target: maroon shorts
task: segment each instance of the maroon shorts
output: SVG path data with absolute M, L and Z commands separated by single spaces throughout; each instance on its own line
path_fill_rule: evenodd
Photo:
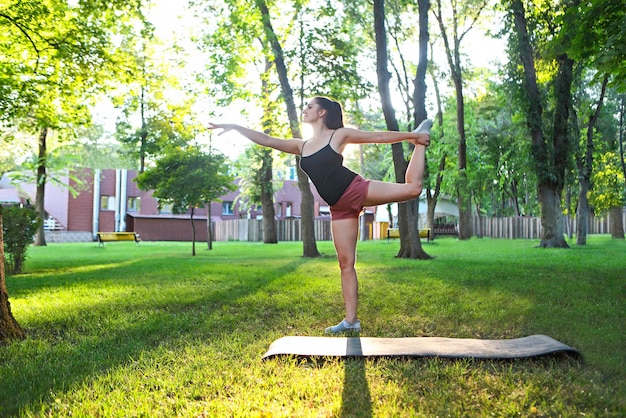
M 330 207 L 331 215 L 331 220 L 357 219 L 364 207 L 363 205 L 367 196 L 370 181 L 365 179 L 361 176 L 357 175 L 336 204 Z

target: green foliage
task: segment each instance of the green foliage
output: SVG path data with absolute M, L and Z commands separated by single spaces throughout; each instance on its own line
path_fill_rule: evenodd
M 538 210 L 536 203 L 536 179 L 532 171 L 532 165 L 528 157 L 530 153 L 530 144 L 526 136 L 526 129 L 513 102 L 504 90 L 494 83 L 489 85 L 489 89 L 495 93 L 466 101 L 466 117 L 470 124 L 468 131 L 468 159 L 470 163 L 467 171 L 476 204 L 484 214 L 491 216 L 534 215 Z
M 27 252 L 28 246 L 33 243 L 35 234 L 40 226 L 42 221 L 35 210 L 29 207 L 12 206 L 0 207 L 0 211 L 2 211 L 2 219 L 5 259 L 5 266 L 8 274 L 20 274 L 22 271 Z
M 597 79 L 600 80 L 606 76 L 610 77 L 615 88 L 622 92 L 626 91 L 626 8 L 623 2 L 611 0 L 595 0 L 582 3 L 575 10 L 577 14 L 573 27 L 569 33 L 571 37 L 571 55 L 578 60 L 584 61 L 597 71 Z
M 138 13 L 138 2 L 88 0 L 77 2 L 68 2 L 64 0 L 24 0 L 0 8 L 0 54 L 3 58 L 0 64 L 0 73 L 4 75 L 0 80 L 0 119 L 13 123 L 18 119 L 24 120 L 23 127 L 36 131 L 41 127 L 60 128 L 69 123 L 74 124 L 85 123 L 90 116 L 87 107 L 88 99 L 105 87 L 120 70 L 118 56 L 124 53 L 114 47 L 113 36 L 130 32 L 131 23 Z
M 591 179 L 593 187 L 588 193 L 589 204 L 594 208 L 596 214 L 606 213 L 610 208 L 623 206 L 626 201 L 626 183 L 621 168 L 619 156 L 615 153 L 611 152 L 607 152 L 594 161 L 595 165 Z
M 101 125 L 91 125 L 87 127 L 79 127 L 76 131 L 77 140 L 63 146 L 61 151 L 74 156 L 81 167 L 98 168 L 102 169 L 117 168 L 129 169 L 138 167 L 137 161 L 133 157 L 120 143 L 111 141 Z
M 272 194 L 281 187 L 279 177 L 273 176 L 272 181 L 266 182 L 264 176 L 264 168 L 273 161 L 271 149 L 261 147 L 257 145 L 251 144 L 245 148 L 244 152 L 240 155 L 235 164 L 239 181 L 238 185 L 239 195 L 237 198 L 242 210 L 247 210 L 262 203 L 262 193 L 269 192 Z
M 329 95 L 342 102 L 353 101 L 367 96 L 372 87 L 365 79 L 361 71 L 362 61 L 364 28 L 355 26 L 354 15 L 348 14 L 340 6 L 321 3 L 276 1 L 268 4 L 271 16 L 285 16 L 285 19 L 277 19 L 273 24 L 283 46 L 289 76 L 298 87 L 294 94 L 300 101 L 296 104 L 302 106 L 305 100 L 317 95 Z M 250 1 L 230 0 L 213 4 L 206 2 L 196 5 L 199 15 L 205 19 L 204 32 L 197 45 L 209 55 L 205 74 L 199 75 L 207 87 L 209 93 L 219 106 L 226 106 L 239 99 L 261 101 L 267 99 L 270 90 L 272 100 L 276 100 L 279 85 L 275 69 L 267 80 L 273 87 L 268 90 L 261 89 L 261 78 L 256 75 L 267 72 L 267 61 L 274 61 L 268 45 L 263 42 L 263 28 L 258 8 L 250 6 Z
M 179 78 L 175 76 L 169 61 L 157 52 L 160 45 L 158 39 L 154 37 L 153 28 L 149 23 L 145 23 L 143 28 L 137 37 L 127 40 L 124 45 L 130 58 L 127 69 L 128 74 L 121 79 L 122 83 L 113 94 L 113 105 L 122 112 L 116 122 L 115 137 L 136 161 L 140 171 L 144 170 L 147 161 L 158 156 L 168 146 L 183 146 L 194 138 L 199 125 L 193 120 L 192 104 L 197 97 L 193 94 L 185 94 L 182 99 L 174 100 L 169 92 L 179 92 L 183 87 Z M 167 52 L 173 55 L 176 52 L 171 49 Z
M 209 202 L 214 201 L 229 191 L 234 190 L 233 180 L 232 176 L 228 175 L 224 156 L 218 153 L 206 154 L 197 147 L 190 146 L 186 148 L 169 148 L 164 155 L 156 161 L 155 166 L 138 175 L 137 184 L 142 190 L 154 190 L 153 196 L 159 200 L 160 204 L 172 204 L 175 213 L 185 213 L 190 209 L 203 206 Z

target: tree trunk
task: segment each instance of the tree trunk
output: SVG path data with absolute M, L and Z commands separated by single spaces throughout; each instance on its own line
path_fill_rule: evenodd
M 8 292 L 6 287 L 5 270 L 5 260 L 3 234 L 2 215 L 2 208 L 0 205 L 0 343 L 4 343 L 13 340 L 21 340 L 25 338 L 25 333 L 13 316 L 11 310 Z
M 621 97 L 620 109 L 619 128 L 619 151 L 624 181 L 626 182 L 626 164 L 625 160 L 623 143 L 624 139 L 623 137 L 624 127 L 624 118 L 625 108 L 624 104 L 626 95 L 622 94 Z M 621 209 L 617 220 L 614 220 L 615 224 L 615 238 L 619 238 L 624 239 L 624 230 L 623 219 L 621 211 L 624 209 L 620 208 Z M 620 223 L 622 224 L 621 229 L 621 236 L 617 227 Z
M 564 237 L 563 224 L 563 216 L 560 203 L 562 190 L 558 189 L 551 185 L 545 184 L 540 184 L 538 188 L 538 194 L 542 211 L 541 216 L 541 222 L 543 230 L 541 242 L 539 246 L 543 248 L 567 248 L 569 247 Z
M 609 227 L 612 239 L 625 239 L 623 219 L 623 206 L 617 206 L 610 209 L 609 214 L 609 218 L 610 222 Z
M 256 0 L 256 4 L 260 11 L 265 34 L 271 46 L 283 96 L 287 110 L 292 136 L 297 139 L 302 137 L 299 126 L 299 122 L 293 96 L 293 91 L 289 83 L 287 72 L 284 60 L 284 56 L 282 48 L 274 31 L 272 26 L 268 8 L 265 0 Z M 303 243 L 303 257 L 319 257 L 320 255 L 316 244 L 314 232 L 314 198 L 310 188 L 308 176 L 300 169 L 299 156 L 296 157 L 297 166 L 298 184 L 301 195 L 301 235 Z
M 579 190 L 576 214 L 576 245 L 586 245 L 586 240 L 588 232 L 588 222 L 591 210 L 590 209 L 587 198 L 587 194 L 589 190 L 589 180 L 582 177 L 579 180 Z
M 260 173 L 255 177 L 256 185 L 261 190 L 260 195 L 262 211 L 263 239 L 265 244 L 274 244 L 278 242 L 275 216 L 273 180 L 273 172 L 272 168 L 273 164 L 272 150 L 267 148 L 261 148 L 260 152 L 261 164 Z M 273 63 L 267 56 L 265 59 L 265 68 L 261 78 L 263 99 L 262 97 L 264 118 L 263 123 L 264 132 L 269 135 L 271 132 L 271 125 L 269 121 L 273 119 L 273 107 L 271 104 L 271 88 L 268 82 L 269 76 Z
M 196 233 L 195 229 L 194 214 L 195 210 L 192 206 L 190 217 L 192 233 L 192 256 L 196 256 Z
M 457 31 L 458 17 L 454 9 L 452 18 L 454 23 L 453 36 L 453 46 L 451 47 L 446 30 L 441 9 L 441 2 L 438 1 L 435 15 L 437 18 L 445 48 L 447 59 L 455 88 L 458 141 L 458 159 L 457 168 L 458 172 L 457 193 L 459 212 L 459 239 L 468 239 L 472 237 L 472 217 L 471 192 L 467 175 L 467 151 L 466 136 L 464 124 L 464 105 L 463 82 L 463 71 L 461 66 L 460 49 L 461 37 Z
M 435 235 L 434 230 L 434 223 L 435 211 L 441 189 L 447 156 L 444 150 L 440 158 L 434 189 L 427 188 L 426 192 L 427 202 L 427 224 L 430 229 L 431 227 L 431 239 L 434 239 Z M 438 84 L 438 80 L 433 71 L 429 71 L 434 86 L 437 109 L 437 115 L 436 115 L 439 127 L 440 137 L 436 140 L 440 141 L 444 139 L 443 116 L 443 109 Z
M 538 185 L 538 195 L 542 212 L 541 216 L 543 232 L 540 247 L 556 247 L 567 248 L 568 246 L 563 235 L 562 215 L 560 203 L 564 180 L 564 171 L 566 155 L 558 155 L 564 153 L 567 135 L 558 131 L 563 124 L 567 125 L 567 120 L 564 114 L 557 115 L 559 111 L 567 113 L 567 109 L 560 109 L 555 113 L 554 151 L 550 152 L 543 131 L 541 95 L 538 88 L 532 47 L 528 33 L 524 7 L 521 0 L 512 0 L 511 5 L 514 17 L 514 22 L 519 40 L 519 54 L 523 65 L 525 86 L 528 101 L 527 120 L 531 137 L 531 148 L 533 160 L 536 164 L 535 168 L 539 178 Z M 562 84 L 554 88 L 563 94 L 567 80 L 567 74 L 560 74 L 561 80 L 557 76 L 556 84 Z M 557 100 L 556 107 L 563 106 L 559 93 L 555 93 Z M 566 71 L 565 64 L 561 62 L 559 72 Z
M 207 240 L 208 250 L 212 250 L 213 246 L 212 247 L 213 240 L 212 219 L 211 206 L 211 202 L 208 202 L 206 206 L 207 206 Z
M 140 95 L 140 115 L 141 119 L 140 142 L 140 148 L 139 152 L 140 160 L 140 173 L 143 173 L 145 169 L 146 149 L 147 145 L 147 134 L 148 136 L 146 120 L 145 101 L 145 88 L 142 84 Z M 142 66 L 143 77 L 145 77 L 145 66 Z
M 550 179 L 543 179 L 544 190 L 550 190 L 540 195 L 548 199 L 541 207 L 550 212 L 541 218 L 554 224 L 545 224 L 541 247 L 569 248 L 565 239 L 561 201 L 568 164 L 570 141 L 571 136 L 568 131 L 569 121 L 569 111 L 571 107 L 571 86 L 573 79 L 573 61 L 565 55 L 558 57 L 559 69 L 555 81 L 555 104 L 553 140 L 554 158 L 551 171 L 553 174 Z M 549 231 L 554 231 L 554 234 L 545 235 Z
M 399 131 L 399 127 L 392 104 L 389 83 L 391 75 L 387 67 L 388 59 L 385 20 L 385 7 L 384 0 L 374 0 L 374 22 L 376 43 L 378 88 L 383 112 L 388 130 L 393 131 Z M 400 203 L 398 207 L 398 225 L 400 236 L 400 249 L 396 257 L 403 258 L 415 258 L 426 259 L 431 258 L 422 248 L 417 226 L 418 206 L 418 198 L 408 202 Z M 406 170 L 408 165 L 405 159 L 402 143 L 392 144 L 392 151 L 396 181 L 405 183 Z M 424 13 L 428 12 L 427 8 Z
M 275 244 L 278 242 L 275 215 L 275 210 L 274 206 L 272 180 L 273 176 L 272 163 L 273 163 L 272 154 L 270 149 L 264 149 L 262 152 L 262 165 L 261 169 L 262 173 L 262 190 L 261 194 L 263 233 L 264 244 Z
M 590 118 L 588 122 L 587 127 L 584 155 L 577 159 L 577 164 L 579 179 L 580 191 L 578 196 L 577 223 L 577 245 L 586 245 L 587 223 L 591 212 L 587 198 L 587 193 L 590 189 L 593 161 L 593 151 L 594 147 L 593 138 L 593 130 L 596 122 L 599 117 L 601 108 L 602 108 L 606 90 L 608 83 L 608 78 L 605 78 L 602 83 L 601 92 L 594 114 Z
M 35 208 L 42 221 L 34 240 L 34 246 L 46 246 L 44 223 L 46 218 L 45 205 L 45 188 L 47 177 L 46 179 L 47 151 L 47 140 L 48 128 L 45 127 L 40 130 L 38 141 L 38 155 L 36 179 L 37 183 L 36 187 Z

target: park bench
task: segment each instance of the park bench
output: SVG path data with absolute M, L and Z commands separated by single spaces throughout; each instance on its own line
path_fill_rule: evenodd
M 388 242 L 390 238 L 400 238 L 399 229 L 397 228 L 388 228 L 387 231 L 387 236 Z M 420 238 L 427 238 L 427 242 L 431 240 L 431 229 L 429 228 L 424 228 L 419 230 Z
M 97 240 L 100 246 L 104 246 L 104 242 L 125 241 L 134 241 L 138 245 L 140 241 L 139 234 L 132 232 L 97 232 Z

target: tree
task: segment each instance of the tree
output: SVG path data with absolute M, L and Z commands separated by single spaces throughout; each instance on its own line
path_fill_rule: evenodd
M 252 204 L 260 204 L 262 213 L 263 241 L 267 244 L 274 244 L 278 242 L 277 230 L 275 217 L 274 196 L 273 163 L 274 159 L 272 149 L 252 144 L 247 147 L 242 160 L 238 167 L 240 175 L 240 197 Z M 266 55 L 265 60 L 265 69 L 261 75 L 262 94 L 259 99 L 262 103 L 263 113 L 261 124 L 264 132 L 269 135 L 277 136 L 274 132 L 279 127 L 276 122 L 278 102 L 272 99 L 273 84 L 269 81 L 273 64 Z
M 388 130 L 399 131 L 399 126 L 392 103 L 389 85 L 391 74 L 388 69 L 387 34 L 385 26 L 385 0 L 374 0 L 374 29 L 376 41 L 376 64 L 378 83 L 378 87 L 384 116 Z M 400 203 L 398 209 L 398 219 L 401 243 L 401 247 L 397 256 L 401 258 L 415 258 L 426 259 L 431 258 L 422 248 L 417 227 L 418 205 L 418 199 L 412 201 Z M 392 144 L 392 150 L 396 182 L 404 182 L 406 172 L 408 164 L 405 158 L 402 143 Z M 420 45 L 420 65 L 414 82 L 418 87 L 423 84 L 426 70 L 425 54 Z M 425 118 L 423 96 L 420 117 Z M 428 11 L 420 9 L 420 16 Z M 428 23 L 420 19 L 420 26 Z M 420 96 L 415 100 L 420 101 Z
M 3 224 L 3 208 L 0 204 L 0 342 L 3 343 L 12 340 L 20 340 L 25 338 L 25 334 L 23 330 L 12 314 L 9 299 L 9 295 L 6 287 L 5 268 L 5 264 Z
M 576 241 L 577 245 L 586 245 L 588 219 L 590 215 L 590 207 L 588 201 L 588 194 L 591 184 L 594 143 L 594 127 L 600 115 L 605 95 L 608 82 L 608 78 L 605 78 L 602 83 L 601 90 L 595 109 L 589 117 L 586 127 L 586 131 L 584 145 L 580 154 L 576 160 L 578 173 L 579 187 L 578 202 L 576 214 Z
M 612 237 L 616 239 L 624 239 L 624 226 L 622 222 L 622 212 L 626 197 L 625 180 L 622 172 L 620 169 L 619 156 L 613 152 L 605 152 L 597 162 L 597 166 L 593 171 L 592 179 L 593 188 L 589 193 L 589 200 L 596 213 L 610 213 L 611 217 L 611 224 L 610 228 Z
M 586 133 L 583 145 L 576 160 L 577 164 L 579 183 L 579 190 L 577 212 L 577 245 L 586 245 L 587 224 L 590 213 L 590 207 L 587 198 L 587 193 L 591 185 L 591 178 L 594 159 L 594 129 L 599 118 L 606 92 L 608 88 L 624 91 L 626 87 L 624 80 L 626 73 L 626 66 L 624 60 L 626 49 L 624 42 L 620 41 L 626 34 L 624 27 L 624 21 L 626 17 L 626 9 L 617 2 L 602 0 L 597 0 L 592 2 L 585 2 L 581 4 L 575 20 L 576 28 L 582 27 L 586 30 L 572 30 L 567 34 L 571 38 L 570 55 L 584 65 L 584 73 L 594 75 L 585 80 L 591 79 L 590 85 L 596 84 L 601 85 L 598 99 L 595 105 L 595 110 L 589 114 L 583 106 L 581 110 L 585 118 L 589 116 L 586 122 Z
M 445 49 L 446 56 L 455 90 L 456 100 L 456 115 L 458 139 L 458 182 L 457 191 L 459 211 L 459 239 L 469 239 L 472 235 L 471 212 L 471 196 L 467 173 L 467 143 L 465 121 L 465 106 L 463 88 L 463 71 L 461 59 L 461 41 L 473 27 L 488 4 L 488 0 L 479 0 L 462 2 L 458 4 L 456 0 L 450 2 L 452 14 L 450 18 L 450 25 L 446 24 L 441 0 L 436 0 L 436 6 L 432 11 L 438 23 Z M 446 28 L 451 25 L 452 34 L 448 35 Z
M 0 102 L 0 116 L 4 121 L 14 124 L 19 123 L 22 128 L 38 135 L 37 183 L 36 208 L 41 218 L 45 218 L 44 201 L 45 185 L 47 178 L 47 142 L 50 132 L 62 130 L 67 127 L 86 124 L 89 120 L 89 113 L 86 105 L 122 68 L 120 57 L 122 52 L 114 46 L 113 37 L 132 33 L 131 21 L 140 14 L 141 0 L 129 2 L 120 0 L 105 2 L 90 0 L 70 3 L 59 0 L 42 1 L 26 0 L 14 3 L 0 11 L 1 42 L 3 55 L 2 70 L 7 76 L 0 81 L 0 88 L 3 98 Z M 38 231 L 35 241 L 35 245 L 46 245 L 43 225 Z
M 470 121 L 468 135 L 474 139 L 468 147 L 468 155 L 472 163 L 468 173 L 477 213 L 493 216 L 518 216 L 533 215 L 535 208 L 534 184 L 535 184 L 532 167 L 528 157 L 530 150 L 525 127 L 506 84 L 491 84 L 488 93 L 473 100 L 467 101 L 466 112 Z M 480 235 L 476 230 L 475 235 Z
M 157 156 L 167 146 L 178 144 L 182 146 L 193 136 L 193 124 L 187 123 L 195 96 L 188 91 L 183 100 L 174 100 L 167 95 L 167 90 L 182 90 L 179 80 L 173 76 L 169 66 L 157 53 L 156 48 L 160 45 L 154 34 L 154 27 L 146 21 L 139 36 L 128 40 L 123 47 L 132 54 L 122 85 L 113 99 L 113 104 L 122 111 L 116 122 L 116 137 L 139 163 L 139 172 L 143 172 L 146 166 L 146 161 Z
M 261 204 L 263 220 L 263 235 L 264 243 L 273 244 L 278 242 L 275 214 L 274 201 L 273 172 L 273 158 L 271 149 L 255 147 L 256 160 L 260 162 L 260 167 L 254 173 L 252 177 L 256 187 L 255 200 Z M 275 125 L 272 121 L 276 113 L 276 103 L 271 100 L 270 96 L 271 85 L 269 81 L 270 70 L 272 66 L 270 61 L 266 58 L 266 70 L 263 74 L 262 79 L 262 87 L 264 92 L 263 109 L 263 131 L 270 136 Z
M 427 164 L 425 176 L 425 184 L 427 207 L 427 225 L 431 230 L 431 237 L 434 237 L 434 220 L 436 207 L 441 191 L 444 178 L 444 173 L 448 164 L 447 159 L 449 153 L 445 143 L 444 113 L 439 85 L 439 79 L 444 77 L 439 72 L 435 65 L 431 60 L 427 71 L 431 78 L 435 94 L 436 112 L 435 118 L 437 123 L 438 128 L 431 130 L 431 138 L 435 137 L 434 145 L 431 143 L 427 157 L 427 162 L 433 161 L 437 164 L 436 169 L 432 169 L 431 164 Z M 429 38 L 429 46 L 432 54 L 433 44 Z M 432 158 L 433 154 L 435 158 Z
M 538 81 L 535 58 L 536 52 L 532 40 L 538 38 L 539 34 L 529 32 L 525 8 L 521 0 L 512 0 L 510 4 L 514 25 L 517 45 L 516 50 L 523 67 L 524 90 L 526 98 L 527 120 L 531 138 L 531 151 L 538 179 L 538 195 L 541 206 L 542 237 L 540 247 L 565 248 L 569 247 L 564 237 L 561 204 L 562 192 L 564 187 L 566 170 L 569 162 L 571 143 L 571 135 L 568 129 L 571 105 L 571 92 L 573 60 L 568 56 L 566 49 L 567 38 L 558 36 L 566 21 L 572 20 L 576 9 L 567 6 L 574 6 L 569 2 L 563 5 L 563 15 L 546 17 L 544 12 L 543 18 L 552 19 L 547 26 L 550 30 L 550 34 L 558 39 L 552 44 L 552 53 L 546 57 L 556 69 L 552 75 L 553 115 L 551 140 L 544 125 L 544 108 L 543 97 Z
M 289 80 L 282 47 L 273 28 L 268 8 L 265 0 L 255 0 L 256 6 L 260 12 L 263 25 L 264 34 L 270 46 L 274 56 L 274 62 L 280 83 L 282 95 L 286 108 L 292 137 L 297 138 L 302 138 L 293 93 Z M 299 166 L 299 157 L 297 157 L 298 165 L 297 173 L 299 189 L 301 194 L 301 222 L 303 246 L 303 257 L 318 257 L 320 256 L 315 239 L 314 230 L 314 198 L 310 189 L 309 180 L 307 176 Z
M 154 167 L 146 170 L 137 176 L 137 185 L 144 190 L 154 190 L 153 196 L 159 200 L 159 204 L 172 204 L 174 213 L 189 213 L 192 230 L 192 255 L 195 256 L 195 231 L 194 214 L 197 207 L 206 206 L 208 202 L 214 201 L 227 192 L 234 190 L 233 179 L 227 172 L 224 156 L 218 153 L 205 154 L 196 145 L 185 148 L 174 147 L 167 150 L 164 156 L 157 160 Z

